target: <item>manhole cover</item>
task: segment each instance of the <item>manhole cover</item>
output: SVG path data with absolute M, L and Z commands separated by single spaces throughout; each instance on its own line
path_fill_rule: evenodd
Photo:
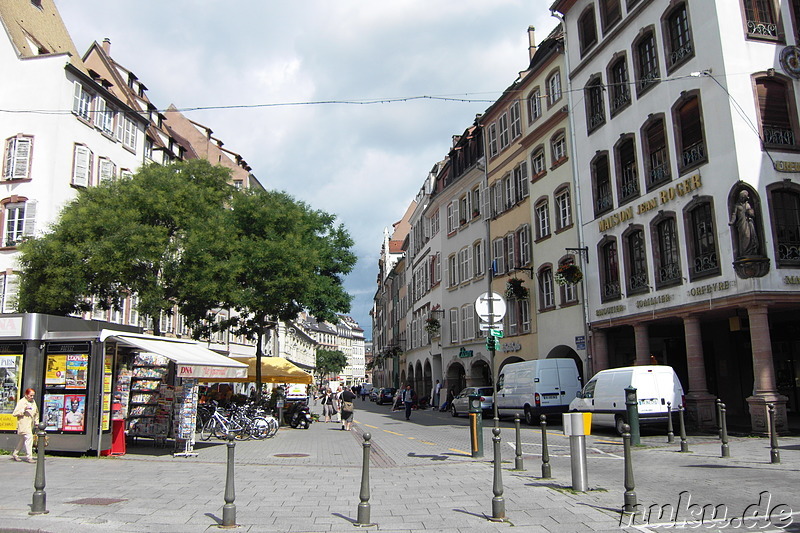
M 126 499 L 110 498 L 86 498 L 82 499 L 66 502 L 72 504 L 89 505 L 109 505 L 120 502 L 127 501 Z
M 280 454 L 274 454 L 274 457 L 289 458 L 309 457 L 309 454 L 297 453 L 282 453 Z

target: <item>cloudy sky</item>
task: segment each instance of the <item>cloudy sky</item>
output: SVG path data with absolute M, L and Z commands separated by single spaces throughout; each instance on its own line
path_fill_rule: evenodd
M 226 147 L 242 155 L 266 188 L 285 191 L 315 208 L 336 214 L 354 238 L 358 264 L 345 283 L 354 298 L 350 313 L 372 338 L 369 312 L 376 287 L 377 263 L 384 229 L 399 220 L 433 165 L 447 155 L 453 135 L 462 133 L 514 80 L 528 64 L 528 25 L 535 26 L 537 42 L 545 38 L 558 22 L 549 13 L 550 0 L 300 0 L 280 2 L 269 0 L 55 0 L 78 50 L 83 54 L 92 42 L 111 38 L 111 56 L 135 73 L 148 88 L 148 96 L 160 109 L 172 104 L 179 108 L 247 106 L 184 112 L 189 118 L 209 126 Z M 449 97 L 468 101 L 443 101 L 419 96 Z

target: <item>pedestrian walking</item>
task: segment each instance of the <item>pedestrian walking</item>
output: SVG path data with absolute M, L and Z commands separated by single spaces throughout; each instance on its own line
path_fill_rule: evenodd
M 340 398 L 341 402 L 341 410 L 342 430 L 351 430 L 351 428 L 354 416 L 354 401 L 356 398 L 356 394 L 349 389 L 345 389 L 342 393 Z
M 437 379 L 433 388 L 432 401 L 432 406 L 434 410 L 439 410 L 440 406 L 441 382 Z
M 405 390 L 403 393 L 402 398 L 405 408 L 405 416 L 406 420 L 410 420 L 411 413 L 412 407 L 414 403 L 414 392 L 410 385 L 407 385 Z
M 343 391 L 343 387 L 339 386 L 336 391 L 333 395 L 333 416 L 334 422 L 341 422 L 341 395 Z
M 33 455 L 33 449 L 34 427 L 38 419 L 39 411 L 34 399 L 35 395 L 35 389 L 29 388 L 24 391 L 24 397 L 19 399 L 11 415 L 17 418 L 17 431 L 19 438 L 17 445 L 10 458 L 15 461 L 20 461 L 19 452 L 24 449 L 26 456 L 24 461 L 31 463 L 34 462 Z
M 331 418 L 334 413 L 333 402 L 333 397 L 329 388 L 325 388 L 322 393 L 321 400 L 323 410 L 324 422 L 327 423 L 331 421 Z

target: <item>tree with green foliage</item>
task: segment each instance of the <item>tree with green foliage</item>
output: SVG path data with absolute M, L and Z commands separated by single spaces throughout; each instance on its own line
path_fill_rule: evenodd
M 347 358 L 345 354 L 339 350 L 317 349 L 316 366 L 318 374 L 325 376 L 335 375 L 340 373 L 347 365 Z
M 257 362 L 257 388 L 261 389 L 260 365 L 264 335 L 279 321 L 295 319 L 301 311 L 306 310 L 321 320 L 337 321 L 336 313 L 349 311 L 351 297 L 343 288 L 343 278 L 355 265 L 356 257 L 351 251 L 353 242 L 345 228 L 336 222 L 336 216 L 309 207 L 283 192 L 252 190 L 235 194 L 227 211 L 226 238 L 213 244 L 213 252 L 219 260 L 213 272 L 208 272 L 208 261 L 186 259 L 182 287 L 188 291 L 177 298 L 182 312 L 197 329 L 231 329 L 233 333 L 255 341 Z M 231 318 L 216 322 L 212 310 L 219 308 L 233 309 Z M 189 245 L 209 246 L 209 242 L 196 242 Z M 216 278 L 213 284 L 206 284 L 209 277 Z M 205 284 L 207 291 L 194 289 Z
M 93 307 L 120 309 L 125 298 L 132 293 L 138 296 L 137 309 L 142 316 L 151 318 L 155 334 L 159 334 L 159 319 L 162 313 L 171 314 L 178 294 L 186 292 L 181 286 L 187 249 L 196 252 L 196 243 L 210 232 L 215 232 L 214 243 L 224 242 L 222 220 L 235 189 L 228 184 L 230 171 L 220 166 L 213 166 L 204 160 L 192 160 L 163 166 L 153 164 L 142 167 L 133 177 L 102 183 L 97 186 L 80 190 L 76 198 L 67 204 L 50 232 L 40 237 L 31 239 L 21 245 L 21 276 L 18 306 L 21 311 L 62 315 L 89 310 Z

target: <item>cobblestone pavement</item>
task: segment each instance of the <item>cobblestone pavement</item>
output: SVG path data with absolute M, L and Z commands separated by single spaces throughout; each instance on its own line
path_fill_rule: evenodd
M 369 516 L 372 530 L 395 532 L 426 531 L 457 532 L 507 531 L 532 532 L 609 531 L 662 531 L 682 525 L 710 530 L 800 531 L 800 498 L 797 493 L 800 470 L 800 437 L 780 438 L 781 464 L 771 464 L 768 439 L 733 437 L 730 442 L 731 458 L 720 458 L 720 441 L 712 436 L 690 436 L 688 453 L 680 453 L 678 441 L 668 445 L 663 435 L 645 435 L 632 452 L 638 513 L 621 519 L 624 467 L 621 439 L 608 432 L 587 438 L 588 493 L 573 492 L 567 439 L 556 426 L 547 431 L 553 479 L 541 478 L 541 430 L 524 426 L 519 430 L 524 471 L 514 471 L 516 443 L 514 424 L 504 420 L 500 437 L 502 488 L 499 510 L 505 509 L 506 522 L 492 522 L 494 473 L 491 420 L 483 420 L 484 457 L 472 458 L 467 419 L 430 411 L 415 411 L 409 421 L 386 406 L 357 401 L 355 430 L 345 433 L 337 423 L 314 423 L 309 430 L 281 429 L 273 439 L 235 443 L 235 498 L 237 530 L 252 532 L 352 532 L 358 518 L 365 432 L 370 434 Z M 219 440 L 196 444 L 197 457 L 172 457 L 173 448 L 154 448 L 145 440 L 129 446 L 126 456 L 103 458 L 47 455 L 46 515 L 29 516 L 36 465 L 0 460 L 0 531 L 72 531 L 185 532 L 217 530 L 222 521 L 225 488 L 227 445 Z M 714 510 L 718 520 L 710 522 Z

